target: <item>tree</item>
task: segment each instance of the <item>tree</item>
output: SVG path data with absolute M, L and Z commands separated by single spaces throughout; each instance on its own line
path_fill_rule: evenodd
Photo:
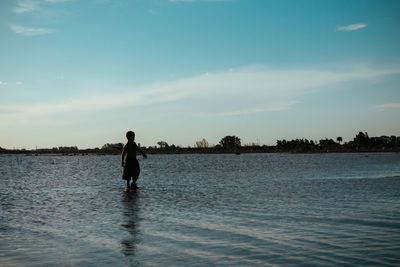
M 343 141 L 342 136 L 341 138 L 340 136 L 335 139 L 337 140 L 339 144 Z
M 101 149 L 102 150 L 107 153 L 117 154 L 122 152 L 123 147 L 123 143 L 118 143 L 112 144 L 108 143 L 104 145 L 103 145 Z
M 359 132 L 354 139 L 354 143 L 359 144 L 368 144 L 370 141 L 370 139 L 367 132 L 366 133 L 360 132 Z
M 201 141 L 197 141 L 196 143 L 196 147 L 199 148 L 208 148 L 209 146 L 209 144 L 207 140 L 203 138 Z
M 333 142 L 335 141 L 331 139 L 324 139 L 319 141 L 320 147 L 326 147 L 333 146 L 337 143 Z
M 65 147 L 61 147 L 61 146 L 58 148 L 59 152 L 64 153 L 78 153 L 79 151 L 80 150 L 76 147 L 78 146 Z
M 240 147 L 241 146 L 241 142 L 240 138 L 239 138 L 235 136 L 225 136 L 224 139 L 223 137 L 219 143 L 224 149 L 228 149 Z
M 167 142 L 163 141 L 160 141 L 156 143 L 161 147 L 159 148 L 168 148 L 169 146 Z

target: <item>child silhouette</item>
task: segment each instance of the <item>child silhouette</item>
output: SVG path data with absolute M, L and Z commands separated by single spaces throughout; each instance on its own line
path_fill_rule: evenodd
M 129 141 L 124 145 L 122 153 L 122 159 L 123 175 L 123 179 L 126 180 L 126 185 L 127 189 L 137 189 L 136 181 L 139 177 L 140 172 L 140 168 L 139 163 L 136 157 L 138 151 L 145 159 L 147 156 L 142 150 L 135 142 L 135 134 L 133 131 L 129 131 L 126 133 L 126 137 Z M 132 183 L 130 184 L 131 179 L 132 179 Z

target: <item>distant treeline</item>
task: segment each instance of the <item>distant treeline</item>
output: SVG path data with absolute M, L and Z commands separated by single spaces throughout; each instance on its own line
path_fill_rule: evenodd
M 335 139 L 324 139 L 316 141 L 306 139 L 278 140 L 275 146 L 260 145 L 255 143 L 242 145 L 240 137 L 232 136 L 225 136 L 217 145 L 212 146 L 204 139 L 197 141 L 194 147 L 183 147 L 174 145 L 170 145 L 164 141 L 159 141 L 156 146 L 142 147 L 145 152 L 149 154 L 165 154 L 210 153 L 276 153 L 280 152 L 299 153 L 315 153 L 338 152 L 386 152 L 391 151 L 396 152 L 400 152 L 400 137 L 392 136 L 369 137 L 367 133 L 359 132 L 352 141 L 343 143 L 342 136 Z M 101 155 L 116 154 L 120 154 L 123 147 L 123 143 L 109 144 L 107 143 L 100 148 L 86 149 L 79 149 L 75 146 L 69 147 L 59 147 L 30 150 L 22 149 L 5 149 L 0 147 L 0 153 L 5 154 L 15 154 L 19 153 L 32 154 L 50 154 L 77 155 L 96 154 Z
M 317 142 L 305 139 L 298 139 L 289 141 L 283 140 L 278 140 L 277 143 L 276 148 L 278 152 L 292 152 L 296 153 L 319 152 L 368 152 L 391 151 L 400 151 L 400 137 L 392 136 L 369 137 L 367 132 L 360 132 L 354 137 L 353 141 L 346 142 L 342 144 L 342 137 L 337 137 L 336 140 L 330 139 L 322 139 Z

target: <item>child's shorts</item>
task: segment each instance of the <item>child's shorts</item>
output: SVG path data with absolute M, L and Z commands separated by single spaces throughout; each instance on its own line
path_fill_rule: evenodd
M 124 168 L 123 173 L 122 179 L 127 180 L 129 181 L 132 177 L 132 179 L 137 179 L 140 173 L 140 169 L 138 160 L 136 158 L 132 159 L 127 158 Z

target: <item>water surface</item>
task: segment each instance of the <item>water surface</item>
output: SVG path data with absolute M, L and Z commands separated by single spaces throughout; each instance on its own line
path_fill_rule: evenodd
M 400 153 L 356 154 L 253 154 L 231 155 L 150 155 L 147 160 L 140 160 L 142 171 L 137 192 L 126 192 L 121 177 L 120 156 L 44 156 L 0 155 L 0 194 L 1 206 L 0 229 L 0 266 L 96 266 L 100 264 L 112 266 L 206 266 L 339 265 L 400 265 Z

